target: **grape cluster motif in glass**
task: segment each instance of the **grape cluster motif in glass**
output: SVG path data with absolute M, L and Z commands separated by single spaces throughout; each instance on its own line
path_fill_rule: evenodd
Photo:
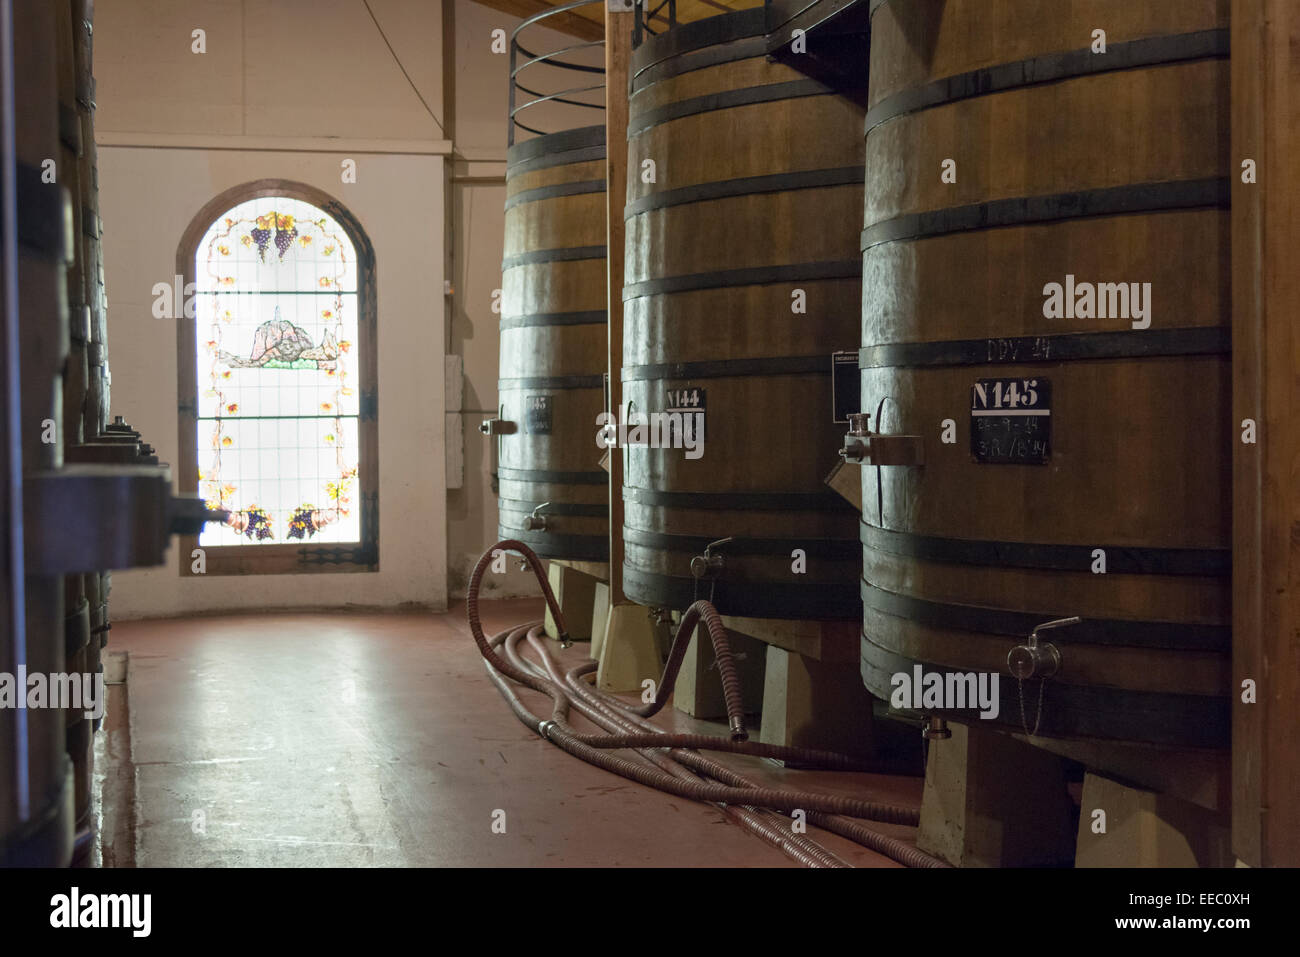
M 209 523 L 199 538 L 204 546 L 359 542 L 358 420 L 360 411 L 356 375 L 358 275 L 355 249 L 341 225 L 324 211 L 299 199 L 266 196 L 239 204 L 212 223 L 196 251 L 196 337 L 199 491 L 211 507 L 232 513 L 224 524 Z

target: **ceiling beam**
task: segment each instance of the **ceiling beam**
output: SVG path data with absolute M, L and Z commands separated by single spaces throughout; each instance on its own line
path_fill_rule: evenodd
M 538 25 L 585 40 L 600 40 L 604 38 L 604 30 L 603 23 L 597 22 L 573 12 L 566 12 L 554 15 Z M 523 19 L 556 6 L 541 0 L 474 0 L 474 2 L 506 14 Z

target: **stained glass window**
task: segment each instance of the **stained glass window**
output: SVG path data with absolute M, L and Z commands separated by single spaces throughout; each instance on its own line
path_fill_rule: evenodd
M 232 513 L 225 524 L 209 523 L 198 539 L 201 546 L 252 546 L 361 541 L 359 456 L 358 311 L 358 262 L 355 248 L 341 224 L 317 206 L 296 198 L 263 196 L 237 204 L 213 222 L 195 248 L 194 284 L 198 493 L 213 507 Z

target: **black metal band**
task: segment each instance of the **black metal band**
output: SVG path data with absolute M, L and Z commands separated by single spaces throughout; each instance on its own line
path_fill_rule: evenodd
M 697 580 L 684 577 L 641 571 L 623 562 L 623 593 L 639 605 L 685 609 L 698 598 L 708 598 L 722 615 L 743 615 L 747 618 L 855 619 L 863 613 L 851 586 L 821 581 L 797 584 L 780 581 L 735 581 L 726 578 Z
M 859 556 L 859 544 L 852 540 L 840 540 L 817 538 L 760 539 L 737 537 L 718 550 L 724 556 L 777 555 L 789 558 L 793 550 L 802 549 L 808 557 L 841 561 L 855 561 Z M 623 538 L 626 543 L 649 549 L 700 554 L 717 539 L 707 536 L 674 535 L 624 527 Z
M 553 185 L 522 191 L 508 198 L 503 209 L 508 210 L 519 205 L 559 197 L 597 193 L 605 193 L 607 184 L 602 180 L 589 180 Z
M 699 509 L 722 511 L 831 511 L 856 512 L 857 508 L 834 492 L 767 492 L 763 493 L 743 492 L 670 492 L 625 485 L 622 490 L 625 503 L 645 506 Z
M 603 143 L 598 146 L 593 146 L 540 156 L 507 166 L 506 177 L 508 183 L 512 178 L 534 171 L 566 165 L 573 165 L 604 160 L 607 156 Z
M 648 110 L 629 117 L 627 135 L 629 140 L 650 128 L 674 120 L 703 113 L 749 105 L 820 95 L 833 95 L 834 91 L 820 82 L 812 80 L 795 80 L 732 90 L 691 98 Z
M 511 481 L 525 483 L 561 485 L 609 485 L 609 474 L 603 471 L 587 472 L 574 472 L 539 470 L 529 470 L 498 467 L 498 477 L 500 481 Z
M 859 365 L 862 369 L 877 368 L 1021 364 L 1100 359 L 1229 354 L 1231 346 L 1231 330 L 1223 325 L 1170 329 L 1150 329 L 1115 332 L 1075 333 L 995 339 L 978 339 L 886 344 L 859 349 Z
M 934 627 L 1022 638 L 1027 637 L 1037 625 L 1072 614 L 1075 610 L 1064 610 L 1058 614 L 936 602 L 891 592 L 873 585 L 863 579 L 861 583 L 861 597 L 864 606 L 880 613 Z M 1088 645 L 1229 653 L 1231 645 L 1230 627 L 1183 622 L 1093 618 L 1085 616 L 1079 624 L 1071 626 L 1062 641 L 1071 645 Z
M 68 792 L 74 787 L 74 775 L 72 765 L 65 752 L 57 757 L 61 773 L 56 792 L 46 799 L 46 803 L 34 808 L 31 816 L 16 832 L 0 835 L 0 868 L 67 867 L 72 857 L 75 824 L 73 819 L 74 799 Z
M 725 574 L 717 580 L 672 576 L 642 571 L 625 562 L 623 567 L 624 591 L 628 598 L 646 606 L 685 609 L 697 598 L 709 598 L 721 614 L 760 618 L 855 619 L 860 615 L 861 607 L 851 587 L 838 583 L 812 582 L 804 583 L 726 580 Z
M 1046 686 L 1039 733 L 1051 737 L 1110 739 L 1187 748 L 1227 748 L 1230 734 L 1229 698 L 1187 694 L 1133 691 L 1096 685 L 1078 685 L 1052 679 Z M 876 644 L 865 635 L 861 639 L 863 681 L 870 692 L 888 702 L 893 691 L 892 676 L 896 674 L 914 675 L 914 666 L 921 665 L 924 673 L 952 674 L 968 672 L 899 655 Z M 998 686 L 999 715 L 995 720 L 981 720 L 972 710 L 937 712 L 978 725 L 991 725 L 1022 732 L 1018 682 L 1007 674 L 1001 674 Z M 1039 681 L 1025 682 L 1024 695 L 1037 697 Z
M 868 134 L 875 126 L 902 115 L 965 99 L 1041 84 L 1120 70 L 1161 65 L 1208 58 L 1226 58 L 1229 53 L 1229 33 L 1224 29 L 1144 38 L 1107 45 L 1105 54 L 1095 54 L 1088 48 L 1044 55 L 946 77 L 887 97 L 868 111 L 865 120 L 865 129 Z
M 904 215 L 870 225 L 860 234 L 860 248 L 863 252 L 878 244 L 919 239 L 966 231 L 1026 225 L 1079 218 L 1209 207 L 1227 208 L 1229 204 L 1229 180 L 1225 176 L 1208 179 L 1139 184 L 1030 197 L 1020 197 Z
M 60 184 L 43 182 L 43 169 L 21 162 L 15 162 L 17 204 L 16 208 L 17 232 L 19 244 L 38 253 L 41 258 L 57 262 L 68 262 L 67 234 L 65 230 L 65 204 L 70 193 Z
M 607 310 L 590 310 L 592 311 L 530 314 L 509 317 L 501 319 L 499 329 L 504 330 L 518 328 L 547 327 L 558 326 L 606 324 L 608 320 Z
M 811 356 L 777 357 L 670 363 L 624 366 L 622 370 L 622 382 L 669 379 L 690 379 L 779 375 L 831 375 L 831 367 L 826 355 Z
M 62 143 L 79 158 L 82 153 L 82 142 L 81 117 L 76 108 L 60 102 L 58 106 L 58 118 L 59 136 Z
M 887 530 L 861 521 L 860 536 L 862 544 L 875 551 L 897 556 L 944 563 L 1082 572 L 1090 572 L 1094 561 L 1093 550 L 1100 548 L 1105 552 L 1107 572 L 1111 574 L 1143 574 L 1210 577 L 1228 575 L 1231 569 L 1230 549 L 1140 548 L 1110 545 L 1069 545 L 1041 543 L 957 539 Z
M 75 96 L 78 103 L 87 113 L 96 109 L 96 99 L 97 81 L 90 73 L 90 65 L 78 63 L 77 68 L 76 87 Z
M 582 127 L 536 137 L 509 147 L 507 151 L 507 177 L 519 173 L 524 165 L 536 160 L 547 160 L 570 153 L 598 148 L 601 152 L 595 158 L 604 158 L 605 136 L 604 124 Z M 558 163 L 549 163 L 545 165 L 560 165 L 578 160 L 563 160 Z
M 841 279 L 861 279 L 862 265 L 858 260 L 837 262 L 833 261 L 735 269 L 660 278 L 624 285 L 622 298 L 624 302 L 640 297 L 727 287 L 773 284 L 777 283 Z
M 762 6 L 706 18 L 679 25 L 657 36 L 648 37 L 632 52 L 631 72 L 634 77 L 655 64 L 695 51 L 749 37 L 762 37 L 766 31 L 766 12 Z
M 536 250 L 505 258 L 502 262 L 502 271 L 519 266 L 551 262 L 560 262 L 601 259 L 606 258 L 606 246 L 574 247 L 555 249 Z
M 90 609 L 88 601 L 82 597 L 76 610 L 65 617 L 65 646 L 65 658 L 69 658 L 90 643 L 91 630 Z
M 766 44 L 764 35 L 755 35 L 712 45 L 707 47 L 660 61 L 637 72 L 632 77 L 630 87 L 633 96 L 655 83 L 696 70 L 722 64 L 766 55 Z
M 526 377 L 498 379 L 498 387 L 499 391 L 530 389 L 570 390 L 579 389 L 604 389 L 604 377 L 602 373 L 597 375 L 579 375 L 544 377 Z
M 506 508 L 531 513 L 545 503 L 546 507 L 540 514 L 544 516 L 555 515 L 578 517 L 608 518 L 609 512 L 608 503 L 596 504 L 581 504 L 558 502 L 544 503 L 540 501 L 527 501 L 501 498 L 497 500 L 499 510 Z
M 498 533 L 504 539 L 513 539 L 528 545 L 539 557 L 594 561 L 608 561 L 609 539 L 607 535 L 588 535 L 556 534 L 543 531 L 528 531 L 499 525 Z
M 624 219 L 628 220 L 639 214 L 656 209 L 738 196 L 847 185 L 862 186 L 864 177 L 863 166 L 800 171 L 711 182 L 651 194 L 625 206 Z

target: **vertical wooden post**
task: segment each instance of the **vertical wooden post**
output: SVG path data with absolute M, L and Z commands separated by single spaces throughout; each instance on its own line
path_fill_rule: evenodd
M 610 412 L 623 419 L 621 374 L 623 354 L 624 208 L 627 192 L 627 143 L 629 76 L 635 11 L 631 0 L 606 0 L 605 73 L 606 141 L 608 359 Z M 628 602 L 623 591 L 623 466 L 622 449 L 610 449 L 610 530 L 608 606 L 605 637 L 601 643 L 597 684 L 603 690 L 628 691 L 641 689 L 644 679 L 657 680 L 661 667 L 655 629 L 645 608 Z
M 1300 62 L 1294 51 L 1300 44 L 1300 9 L 1290 0 L 1233 0 L 1231 10 L 1231 156 L 1228 165 L 1232 194 L 1232 237 L 1234 444 L 1232 850 L 1243 863 L 1254 866 L 1300 866 L 1300 805 L 1294 799 L 1295 782 L 1300 778 L 1300 752 L 1295 748 L 1294 733 L 1300 718 L 1300 584 L 1300 406 L 1300 336 L 1296 335 L 1294 312 L 1300 300 L 1300 275 L 1292 259 L 1300 234 L 1300 173 L 1294 161 L 1300 149 Z M 1255 703 L 1243 702 L 1243 681 L 1255 682 Z M 1246 160 L 1253 161 L 1255 183 L 1244 182 Z M 1246 442 L 1247 419 L 1255 424 L 1254 443 Z
M 629 79 L 634 11 L 632 0 L 606 0 L 605 25 L 605 91 L 606 149 L 608 360 L 610 412 L 622 417 L 623 304 L 625 223 L 623 214 L 627 192 L 627 142 Z M 622 588 L 623 549 L 623 459 L 620 449 L 610 449 L 610 502 L 609 599 L 611 608 L 626 601 Z

